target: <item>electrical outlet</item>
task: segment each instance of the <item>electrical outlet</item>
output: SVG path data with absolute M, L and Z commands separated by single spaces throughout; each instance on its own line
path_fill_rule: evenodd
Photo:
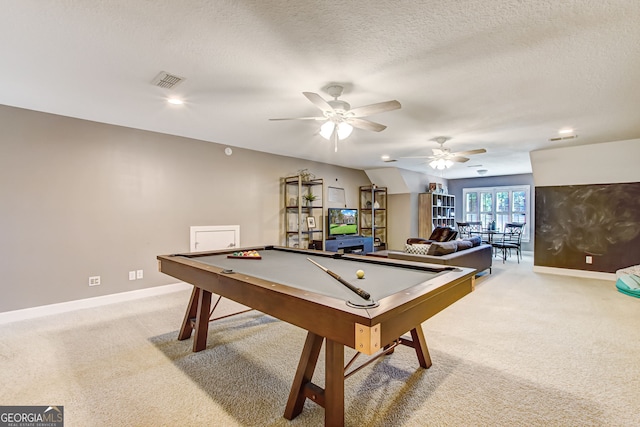
M 143 279 L 143 270 L 137 270 L 136 273 L 136 278 L 139 279 Z
M 89 286 L 97 286 L 101 284 L 100 277 L 101 276 L 90 276 L 89 279 Z
M 130 282 L 132 280 L 136 280 L 136 272 L 134 271 L 129 271 L 129 278 Z
M 586 259 L 586 264 L 592 264 L 593 262 L 592 256 L 588 256 L 587 254 Z

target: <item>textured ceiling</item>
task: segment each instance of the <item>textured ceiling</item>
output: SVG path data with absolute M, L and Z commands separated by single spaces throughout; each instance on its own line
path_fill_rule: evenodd
M 640 0 L 493 1 L 400 1 L 166 0 L 78 1 L 1 0 L 0 31 L 0 104 L 182 136 L 362 169 L 390 166 L 432 173 L 422 160 L 400 158 L 431 154 L 437 136 L 452 137 L 445 145 L 455 151 L 484 148 L 488 151 L 444 172 L 444 178 L 478 177 L 477 169 L 488 169 L 488 176 L 531 172 L 528 152 L 547 147 L 599 143 L 640 137 Z M 397 98 L 403 109 L 368 117 L 389 127 L 380 133 L 357 130 L 334 151 L 332 144 L 318 136 L 318 121 L 268 121 L 269 118 L 315 116 L 320 111 L 301 94 L 307 90 L 331 99 L 324 90 L 331 81 L 346 84 L 343 99 L 355 107 Z M 162 70 L 187 78 L 172 91 L 152 86 L 151 80 Z M 555 143 L 549 141 L 563 127 L 574 127 L 579 138 Z M 177 108 L 163 102 L 170 95 L 183 97 L 186 105 Z M 379 157 L 386 154 L 399 161 L 385 164 Z

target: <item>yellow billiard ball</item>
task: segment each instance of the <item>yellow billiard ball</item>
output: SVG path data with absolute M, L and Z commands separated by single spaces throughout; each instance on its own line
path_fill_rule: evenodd
M 364 278 L 365 274 L 366 273 L 362 270 L 358 270 L 356 273 L 357 278 L 360 279 Z

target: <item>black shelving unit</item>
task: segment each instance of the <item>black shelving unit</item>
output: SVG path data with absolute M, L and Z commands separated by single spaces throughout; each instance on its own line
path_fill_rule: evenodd
M 381 250 L 386 249 L 387 235 L 387 187 L 379 187 L 374 184 L 367 186 L 361 186 L 359 196 L 359 210 L 360 214 L 359 227 L 359 232 L 361 236 L 372 237 L 373 239 L 374 250 Z

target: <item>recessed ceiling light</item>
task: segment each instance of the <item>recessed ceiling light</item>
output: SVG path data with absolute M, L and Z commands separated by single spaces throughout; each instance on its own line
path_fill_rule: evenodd
M 559 134 L 570 134 L 574 132 L 574 129 L 570 128 L 565 128 L 558 131 Z
M 176 98 L 171 98 L 167 99 L 167 102 L 174 105 L 183 105 L 184 103 L 185 102 L 180 99 Z

